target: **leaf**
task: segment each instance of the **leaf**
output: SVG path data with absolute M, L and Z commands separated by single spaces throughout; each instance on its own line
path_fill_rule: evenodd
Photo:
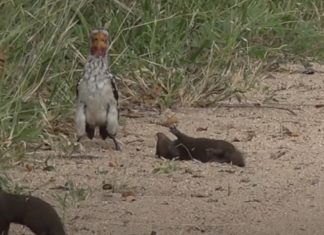
M 324 104 L 319 104 L 315 105 L 315 108 L 320 108 L 324 107 Z
M 33 166 L 29 164 L 27 164 L 26 163 L 25 168 L 28 172 L 31 172 L 33 170 Z
M 53 166 L 47 165 L 49 166 L 44 167 L 43 170 L 44 171 L 54 171 L 55 169 L 55 167 Z
M 296 130 L 293 131 L 284 126 L 282 127 L 283 133 L 283 134 L 291 137 L 296 137 L 300 136 L 300 133 Z
M 208 127 L 199 127 L 195 130 L 198 132 L 207 131 Z
M 131 191 L 125 191 L 127 192 L 122 192 L 121 195 L 123 197 L 131 197 L 129 196 L 134 197 L 137 195 L 133 192 Z
M 166 118 L 166 120 L 161 123 L 162 126 L 169 127 L 173 125 L 174 124 L 178 123 L 178 118 L 177 120 L 176 114 L 173 114 L 173 115 Z

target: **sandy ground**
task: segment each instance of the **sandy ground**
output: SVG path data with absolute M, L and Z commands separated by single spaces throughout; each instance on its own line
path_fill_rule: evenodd
M 119 133 L 120 140 L 124 143 L 124 149 L 122 153 L 114 151 L 110 139 L 105 143 L 100 140 L 84 141 L 87 156 L 77 155 L 68 156 L 51 152 L 49 163 L 55 167 L 55 171 L 43 171 L 45 157 L 35 155 L 28 158 L 33 170 L 27 171 L 24 164 L 8 171 L 8 175 L 21 185 L 28 185 L 35 190 L 33 194 L 42 198 L 54 205 L 64 222 L 68 234 L 126 234 L 145 235 L 182 234 L 324 234 L 324 189 L 323 185 L 324 169 L 323 145 L 324 141 L 324 107 L 314 105 L 324 104 L 324 75 L 317 73 L 313 75 L 281 73 L 273 73 L 262 82 L 275 91 L 273 98 L 282 106 L 289 108 L 293 113 L 283 109 L 250 107 L 239 107 L 233 108 L 223 107 L 200 109 L 182 109 L 172 110 L 179 122 L 178 128 L 191 136 L 200 136 L 228 140 L 245 154 L 247 166 L 242 168 L 226 164 L 170 161 L 155 159 L 155 132 L 163 132 L 172 137 L 167 128 L 156 124 L 165 117 L 150 113 L 141 118 L 127 118 L 125 126 Z M 12 234 L 31 234 L 28 230 L 16 225 L 11 225 Z M 72 182 L 73 188 L 65 187 L 67 182 Z M 197 128 L 208 128 L 204 131 L 197 131 Z M 67 195 L 65 204 L 63 195 Z

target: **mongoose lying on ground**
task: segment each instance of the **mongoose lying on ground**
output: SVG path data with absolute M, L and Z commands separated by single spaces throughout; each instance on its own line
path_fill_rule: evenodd
M 30 229 L 37 235 L 66 235 L 64 228 L 60 219 L 58 215 L 52 206 L 46 202 L 38 198 L 31 196 L 13 194 L 5 192 L 0 189 L 0 235 L 8 235 L 9 231 L 10 223 L 16 223 L 27 226 Z
M 162 157 L 161 156 L 168 159 L 172 159 L 178 157 L 180 154 L 175 145 L 174 146 L 174 141 L 173 141 L 167 137 L 164 133 L 159 132 L 159 133 L 156 134 L 157 138 L 156 153 L 157 157 Z
M 187 160 L 196 159 L 202 162 L 210 162 L 231 163 L 238 166 L 243 167 L 245 166 L 245 162 L 243 157 L 241 153 L 230 143 L 226 141 L 222 140 L 217 140 L 205 138 L 194 138 L 186 135 L 182 133 L 174 126 L 170 127 L 170 132 L 178 138 L 176 140 L 172 141 L 166 136 L 162 133 L 157 134 L 158 139 L 156 149 L 156 153 L 158 156 L 162 156 L 168 159 L 172 159 L 177 157 L 181 160 Z

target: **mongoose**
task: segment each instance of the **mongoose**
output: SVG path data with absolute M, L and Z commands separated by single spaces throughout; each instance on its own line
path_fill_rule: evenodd
M 0 235 L 8 235 L 9 231 L 10 223 L 16 223 L 27 226 L 30 229 L 37 235 L 65 235 L 64 227 L 58 215 L 52 206 L 48 203 L 36 197 L 24 195 L 19 195 L 6 192 L 0 189 Z
M 101 138 L 105 140 L 109 136 L 114 142 L 116 150 L 121 150 L 121 147 L 116 138 L 119 125 L 119 117 L 118 102 L 119 94 L 115 82 L 115 78 L 113 74 L 109 72 L 107 61 L 109 33 L 103 29 L 92 30 L 90 37 L 90 51 L 87 63 L 85 65 L 83 74 L 77 85 L 76 91 L 77 95 L 76 113 L 75 118 L 77 136 L 79 141 L 86 134 L 90 140 L 94 137 L 95 130 L 98 126 Z
M 167 137 L 163 134 L 162 136 L 160 133 L 157 143 L 157 153 L 163 156 L 161 153 L 163 153 L 165 158 L 172 159 L 177 155 L 180 160 L 185 160 L 196 159 L 202 162 L 212 162 L 231 163 L 238 166 L 243 167 L 245 166 L 245 161 L 241 153 L 230 143 L 226 141 L 222 140 L 217 140 L 205 138 L 194 138 L 186 135 L 180 132 L 175 126 L 171 126 L 169 131 L 177 137 L 177 140 L 172 141 Z
M 235 149 L 223 149 L 211 148 L 207 148 L 206 150 L 207 158 L 211 160 L 208 161 L 214 161 L 222 163 L 231 163 L 238 166 L 243 167 L 245 166 L 245 161 L 242 155 L 242 153 Z

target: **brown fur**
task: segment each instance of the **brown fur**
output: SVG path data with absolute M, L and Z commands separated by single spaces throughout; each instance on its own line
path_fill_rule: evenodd
M 202 162 L 212 162 L 231 163 L 238 166 L 243 167 L 245 166 L 245 161 L 242 155 L 235 147 L 235 146 L 228 142 L 223 140 L 217 140 L 205 138 L 194 138 L 186 135 L 182 133 L 174 126 L 170 127 L 170 132 L 178 138 L 171 144 L 172 148 L 176 148 L 179 153 L 180 160 L 198 159 Z
M 64 228 L 60 219 L 58 215 L 52 206 L 46 202 L 38 198 L 32 196 L 20 195 L 13 194 L 5 192 L 0 189 L 0 235 L 8 235 L 9 231 L 10 223 L 16 223 L 27 226 L 30 229 L 37 235 L 66 235 Z
M 157 138 L 156 151 L 156 155 L 159 157 L 163 157 L 168 159 L 172 159 L 177 157 L 178 155 L 179 157 L 179 153 L 172 143 L 174 142 L 163 133 L 160 132 L 156 134 Z

